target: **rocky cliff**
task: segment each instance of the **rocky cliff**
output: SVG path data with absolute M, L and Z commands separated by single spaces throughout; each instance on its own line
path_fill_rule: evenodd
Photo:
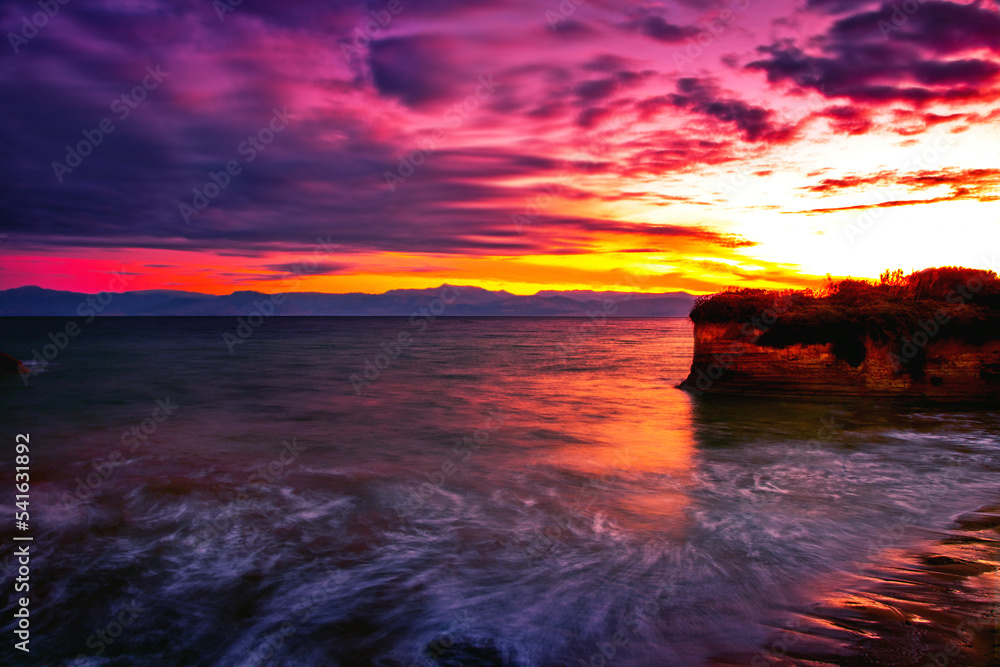
M 925 345 L 922 373 L 913 373 L 898 361 L 898 352 L 889 343 L 863 338 L 864 359 L 856 366 L 835 354 L 833 343 L 793 344 L 780 348 L 756 344 L 763 331 L 753 328 L 749 337 L 742 336 L 742 324 L 700 323 L 695 326 L 695 347 L 691 373 L 681 386 L 697 393 L 782 395 L 881 396 L 895 395 L 947 399 L 961 399 L 1000 394 L 1000 340 L 974 344 L 954 339 L 932 340 Z
M 850 396 L 903 396 L 958 400 L 1000 396 L 1000 280 L 993 272 L 949 267 L 924 270 L 903 278 L 902 273 L 884 275 L 881 283 L 850 280 L 828 285 L 821 293 L 733 290 L 701 298 L 690 315 L 695 325 L 694 356 L 690 375 L 680 386 L 695 393 Z

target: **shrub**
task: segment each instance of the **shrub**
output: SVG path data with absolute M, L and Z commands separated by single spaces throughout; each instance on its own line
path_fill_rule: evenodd
M 879 281 L 851 279 L 832 281 L 818 295 L 808 290 L 799 292 L 793 306 L 756 339 L 756 345 L 781 348 L 796 344 L 832 344 L 834 355 L 856 367 L 864 361 L 866 338 L 896 346 L 919 330 L 920 323 L 934 319 L 937 313 L 944 312 L 952 319 L 937 332 L 938 338 L 957 337 L 977 345 L 1000 337 L 1000 280 L 994 272 L 960 267 L 939 267 L 915 272 L 905 277 L 901 271 L 883 273 Z M 772 306 L 782 293 L 767 289 L 734 289 L 698 298 L 690 315 L 694 322 L 747 323 Z M 908 369 L 911 373 L 921 370 L 915 367 Z

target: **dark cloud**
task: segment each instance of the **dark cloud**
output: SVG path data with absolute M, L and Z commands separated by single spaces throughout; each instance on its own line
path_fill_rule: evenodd
M 453 100 L 456 96 L 452 87 L 463 81 L 474 82 L 476 77 L 463 75 L 455 70 L 455 58 L 449 58 L 451 39 L 435 36 L 422 35 L 407 37 L 398 37 L 371 42 L 368 59 L 375 87 L 385 96 L 397 98 L 406 105 L 418 108 L 429 104 Z
M 815 12 L 827 14 L 839 14 L 854 11 L 872 6 L 878 4 L 878 0 L 807 0 L 806 8 Z
M 579 100 L 584 103 L 604 100 L 612 96 L 619 91 L 635 87 L 654 76 L 656 72 L 649 70 L 634 71 L 627 69 L 621 69 L 616 71 L 608 71 L 612 76 L 600 79 L 593 79 L 580 82 L 574 87 L 574 91 Z
M 265 265 L 264 268 L 270 271 L 280 272 L 289 276 L 308 276 L 331 275 L 344 272 L 354 267 L 348 264 L 340 264 L 325 262 L 319 262 L 315 264 L 309 261 L 304 262 L 298 262 L 281 264 Z M 275 276 L 270 276 L 266 279 L 275 279 Z
M 839 20 L 830 28 L 830 36 L 834 44 L 842 47 L 867 41 L 885 41 L 898 44 L 907 44 L 939 54 L 953 54 L 985 49 L 996 53 L 1000 48 L 1000 13 L 983 3 L 962 4 L 940 0 L 928 0 L 918 4 L 912 15 L 904 10 L 899 2 L 885 3 L 875 10 L 864 12 Z
M 552 34 L 562 38 L 571 39 L 575 39 L 590 38 L 597 34 L 597 31 L 584 22 L 571 19 L 566 19 L 555 24 L 551 30 Z
M 534 6 L 520 0 L 403 0 L 404 11 L 431 17 L 447 17 L 468 18 L 468 15 L 489 10 L 506 9 L 512 6 L 525 8 Z M 384 9 L 388 3 L 388 0 L 365 0 L 366 11 Z M 353 0 L 353 4 L 357 5 L 357 0 Z
M 0 60 L 1 229 L 44 247 L 148 248 L 205 251 L 268 262 L 269 253 L 312 251 L 318 237 L 336 248 L 337 256 L 315 269 L 322 274 L 346 271 L 351 254 L 389 252 L 477 255 L 593 252 L 595 235 L 623 236 L 640 249 L 682 240 L 726 247 L 746 247 L 748 241 L 704 229 L 619 223 L 597 219 L 539 219 L 540 234 L 519 234 L 510 220 L 512 201 L 536 192 L 517 184 L 571 176 L 560 197 L 581 201 L 641 200 L 645 204 L 703 205 L 707 202 L 625 186 L 592 190 L 590 175 L 665 181 L 664 175 L 686 174 L 760 154 L 766 144 L 792 140 L 796 133 L 770 109 L 721 89 L 707 74 L 681 79 L 672 90 L 654 89 L 655 67 L 669 67 L 677 45 L 699 32 L 676 16 L 631 13 L 616 5 L 588 4 L 552 31 L 536 4 L 474 0 L 414 0 L 346 64 L 340 47 L 387 5 L 383 0 L 247 1 L 219 22 L 211 1 L 71 3 L 23 53 Z M 818 114 L 847 134 L 873 129 L 873 103 L 981 100 L 997 79 L 995 6 L 928 2 L 883 39 L 876 22 L 894 10 L 846 0 L 810 0 L 809 9 L 831 15 L 829 30 L 816 41 L 781 42 L 765 47 L 750 68 L 766 72 L 771 81 L 839 98 Z M 160 64 L 173 74 L 72 173 L 59 183 L 50 165 L 109 113 L 108 102 L 138 83 L 146 66 Z M 268 123 L 272 108 L 288 105 L 295 118 L 286 130 L 186 226 L 177 209 L 238 154 L 239 144 Z M 479 76 L 494 66 L 503 85 L 432 152 L 394 191 L 386 187 L 385 176 L 432 134 L 424 129 L 473 92 Z M 898 119 L 908 127 L 960 121 L 983 125 L 997 118 L 923 109 Z M 14 30 L 22 12 L 0 4 L 0 18 Z M 991 196 L 967 182 L 952 189 L 952 196 Z M 682 0 L 684 17 L 706 7 L 702 0 Z M 269 271 L 293 272 L 294 264 L 269 264 Z M 568 41 L 598 33 L 608 42 Z M 555 156 L 590 155 L 571 163 Z M 697 67 L 719 67 L 705 58 Z
M 875 9 L 861 9 L 858 13 L 836 20 L 826 33 L 813 39 L 809 51 L 788 39 L 757 48 L 764 57 L 747 64 L 747 69 L 764 71 L 771 83 L 790 83 L 801 89 L 814 90 L 828 98 L 845 98 L 874 107 L 886 106 L 900 102 L 919 107 L 934 102 L 961 104 L 993 100 L 997 95 L 990 85 L 996 81 L 1000 68 L 995 61 L 985 57 L 987 53 L 1000 54 L 1000 15 L 995 9 L 979 3 L 965 4 L 930 0 L 918 5 L 912 14 L 906 13 L 899 4 L 884 4 Z M 850 3 L 814 3 L 809 6 L 822 4 L 846 10 L 855 9 Z M 851 133 L 864 126 L 854 121 L 839 126 Z
M 939 85 L 945 85 L 949 86 L 958 84 L 981 85 L 989 83 L 1000 71 L 1000 66 L 994 62 L 974 59 L 966 59 L 944 62 L 930 61 L 918 62 L 913 66 L 914 76 L 920 83 L 934 86 Z
M 526 115 L 536 119 L 552 119 L 561 117 L 567 112 L 568 108 L 566 104 L 560 101 L 554 101 L 552 102 L 547 102 L 528 111 Z
M 569 164 L 551 157 L 567 146 L 543 143 L 516 151 L 492 144 L 451 148 L 447 140 L 393 192 L 386 187 L 384 173 L 397 170 L 402 157 L 417 149 L 419 137 L 389 98 L 425 113 L 466 97 L 476 84 L 472 60 L 459 57 L 460 35 L 382 33 L 365 47 L 363 55 L 345 67 L 340 45 L 378 4 L 303 2 L 283 11 L 277 2 L 243 3 L 221 23 L 208 2 L 149 3 L 149 11 L 124 13 L 82 5 L 53 24 L 62 38 L 32 40 L 29 52 L 0 62 L 0 138 L 6 158 L 0 162 L 0 229 L 17 237 L 20 247 L 155 249 L 210 252 L 229 257 L 266 258 L 271 252 L 314 252 L 317 238 L 335 249 L 338 257 L 315 268 L 318 276 L 350 269 L 340 256 L 381 251 L 469 255 L 592 252 L 590 233 L 647 234 L 641 228 L 594 222 L 550 227 L 551 236 L 519 234 L 511 221 L 511 200 L 519 191 L 504 181 L 578 174 L 653 173 L 694 169 L 700 160 L 725 160 L 726 145 L 664 135 L 623 149 L 624 161 L 609 157 Z M 595 128 L 633 101 L 615 98 L 655 75 L 624 56 L 588 53 L 578 64 L 520 63 L 498 77 L 505 85 L 489 103 L 505 110 L 503 122 L 543 117 L 577 121 L 584 130 Z M 84 162 L 60 182 L 50 167 L 110 113 L 109 102 L 141 81 L 146 66 L 160 63 L 171 76 L 109 134 Z M 287 105 L 294 120 L 251 164 L 237 151 L 241 143 L 267 125 L 273 108 Z M 235 158 L 243 169 L 186 225 L 178 209 Z M 732 238 L 697 230 L 691 238 L 731 246 Z M 599 198 L 581 187 L 565 189 L 566 197 Z M 294 273 L 294 264 L 271 264 L 269 271 Z M 649 234 L 683 236 L 681 229 Z M 454 13 L 474 11 L 454 4 Z
M 606 107 L 590 107 L 581 112 L 577 120 L 577 125 L 583 128 L 588 129 L 594 128 L 606 119 L 611 117 L 614 113 L 614 110 Z
M 792 129 L 788 127 L 782 127 L 776 124 L 771 110 L 749 104 L 741 100 L 725 97 L 714 83 L 708 80 L 690 77 L 677 80 L 677 93 L 670 95 L 669 100 L 671 104 L 721 121 L 733 123 L 743 134 L 744 138 L 749 141 L 784 141 L 791 135 Z
M 610 96 L 617 90 L 618 82 L 614 79 L 600 79 L 581 82 L 576 86 L 575 90 L 578 97 L 583 101 L 588 102 L 602 100 Z
M 630 67 L 630 61 L 623 57 L 613 54 L 605 54 L 599 55 L 584 63 L 581 67 L 582 70 L 609 73 L 626 70 Z
M 645 35 L 663 43 L 674 44 L 681 42 L 696 35 L 701 31 L 697 28 L 692 26 L 682 26 L 669 23 L 660 17 L 651 15 L 640 19 L 638 25 L 640 31 Z

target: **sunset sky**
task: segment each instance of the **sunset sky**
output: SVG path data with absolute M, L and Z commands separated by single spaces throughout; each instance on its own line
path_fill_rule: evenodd
M 800 287 L 818 284 L 826 274 L 876 277 L 885 268 L 913 269 L 954 264 L 989 269 L 1000 243 L 1000 3 L 907 0 L 896 4 L 853 0 L 607 2 L 599 0 L 378 0 L 370 2 L 71 0 L 48 18 L 35 2 L 0 3 L 0 108 L 0 289 L 28 285 L 91 292 L 107 289 L 112 269 L 131 276 L 128 289 L 170 288 L 221 294 L 237 290 L 367 292 L 455 283 L 528 294 L 544 289 L 613 289 L 715 291 L 725 286 Z

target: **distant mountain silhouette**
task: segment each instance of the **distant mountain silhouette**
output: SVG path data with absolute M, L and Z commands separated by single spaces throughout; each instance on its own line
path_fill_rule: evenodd
M 391 290 L 383 294 L 298 292 L 273 295 L 252 291 L 240 291 L 220 296 L 173 290 L 147 290 L 104 294 L 99 301 L 95 295 L 30 287 L 17 288 L 0 291 L 0 316 L 51 316 L 86 317 L 93 314 L 115 316 L 236 316 L 250 314 L 261 302 L 272 301 L 275 315 L 298 316 L 407 316 L 433 305 L 433 312 L 442 316 L 533 316 L 686 317 L 691 310 L 695 297 L 684 292 L 653 294 L 643 293 L 547 290 L 531 296 L 518 296 L 505 291 L 491 291 L 476 287 L 443 285 L 437 288 Z M 434 302 L 445 296 L 447 303 Z

